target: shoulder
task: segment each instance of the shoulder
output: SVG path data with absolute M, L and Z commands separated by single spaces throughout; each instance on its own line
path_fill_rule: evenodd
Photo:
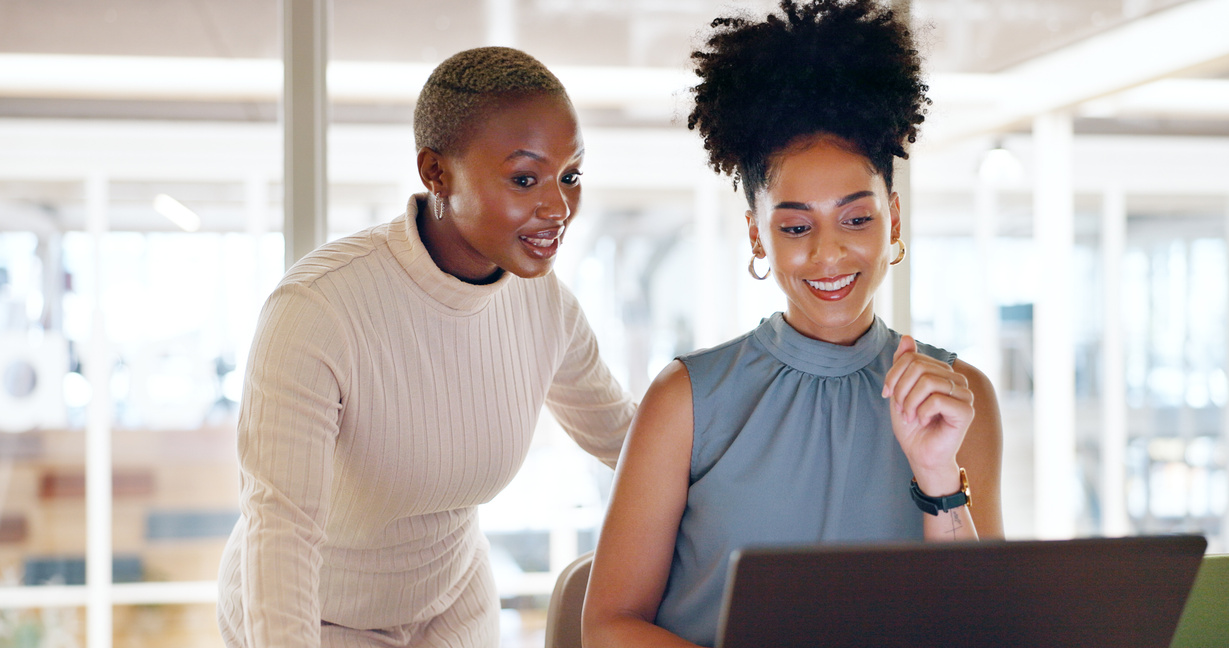
M 677 404 L 685 401 L 690 408 L 691 392 L 690 372 L 685 364 L 677 358 L 666 365 L 653 381 L 646 395 L 646 400 L 650 397 L 664 399 Z
M 364 269 L 365 263 L 375 259 L 388 250 L 386 233 L 389 224 L 385 223 L 323 244 L 294 263 L 287 271 L 279 285 L 296 284 L 308 287 L 318 287 L 319 283 L 361 284 L 370 282 L 371 269 Z
M 744 354 L 748 346 L 754 342 L 754 329 L 737 337 L 715 346 L 695 350 L 678 356 L 675 362 L 682 365 L 693 374 L 719 373 L 724 374 L 725 370 L 735 365 Z
M 975 394 L 982 392 L 986 392 L 993 394 L 994 390 L 993 386 L 989 378 L 976 367 L 960 359 L 955 359 L 952 363 L 953 370 L 965 377 L 969 383 L 969 388 L 973 390 Z
M 365 304 L 387 299 L 386 282 L 379 278 L 390 273 L 385 263 L 378 258 L 387 247 L 380 234 L 387 229 L 387 223 L 327 243 L 317 248 L 292 265 L 266 300 L 265 309 L 267 317 L 279 316 L 293 320 L 300 329 L 310 326 L 308 322 L 321 319 L 343 320 L 352 318 L 351 312 Z
M 685 467 L 690 465 L 693 424 L 692 390 L 688 369 L 677 359 L 670 362 L 656 377 L 647 390 L 638 408 L 628 436 L 626 454 L 650 457 L 649 462 L 660 462 L 668 456 L 677 458 Z
M 939 347 L 916 340 L 918 352 L 929 357 L 939 360 L 955 367 L 955 363 L 959 362 L 955 353 Z M 900 335 L 897 333 L 893 347 L 895 349 L 895 344 L 899 344 Z
M 955 368 L 955 364 L 959 362 L 955 353 L 943 348 L 925 342 L 914 337 L 918 354 L 941 361 Z M 904 335 L 896 330 L 884 327 L 887 333 L 887 340 L 880 352 L 881 361 L 886 361 L 888 368 L 893 364 L 895 353 L 899 346 Z
M 1001 427 L 999 407 L 994 387 L 990 379 L 982 372 L 974 366 L 962 360 L 957 359 L 952 364 L 953 370 L 967 380 L 968 388 L 973 394 L 974 400 L 976 430 L 970 430 L 975 432 L 983 432 L 996 436 L 1001 436 Z

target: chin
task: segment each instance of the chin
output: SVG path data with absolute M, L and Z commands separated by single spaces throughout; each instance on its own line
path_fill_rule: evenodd
M 514 267 L 505 270 L 521 278 L 528 279 L 533 279 L 545 276 L 553 270 L 553 263 L 544 266 L 524 267 Z

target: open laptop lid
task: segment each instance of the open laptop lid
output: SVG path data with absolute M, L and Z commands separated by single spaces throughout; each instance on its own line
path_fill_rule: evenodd
M 752 548 L 736 552 L 732 559 L 718 627 L 718 648 L 756 648 L 873 646 L 1100 647 L 1168 648 L 1207 544 L 1201 536 L 1154 536 L 1053 541 L 998 541 L 847 546 Z

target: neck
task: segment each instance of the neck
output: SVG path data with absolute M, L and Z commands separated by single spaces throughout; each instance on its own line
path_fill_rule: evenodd
M 484 258 L 471 248 L 451 221 L 434 218 L 432 199 L 428 197 L 417 211 L 416 226 L 421 240 L 433 262 L 444 272 L 465 282 L 477 285 L 486 285 L 496 281 L 503 275 L 503 270 Z
M 873 310 L 870 306 L 853 321 L 846 324 L 834 326 L 821 326 L 794 312 L 788 305 L 783 315 L 786 322 L 797 331 L 807 337 L 820 341 L 843 346 L 852 346 L 873 326 L 875 317 Z

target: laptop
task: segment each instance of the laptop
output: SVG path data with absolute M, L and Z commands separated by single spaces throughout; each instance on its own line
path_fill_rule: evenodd
M 1205 551 L 1206 541 L 1202 536 L 1146 536 L 1055 541 L 999 541 L 841 546 L 824 545 L 743 549 L 733 556 L 719 620 L 717 648 L 862 647 L 868 646 L 909 647 L 1168 648 Z

